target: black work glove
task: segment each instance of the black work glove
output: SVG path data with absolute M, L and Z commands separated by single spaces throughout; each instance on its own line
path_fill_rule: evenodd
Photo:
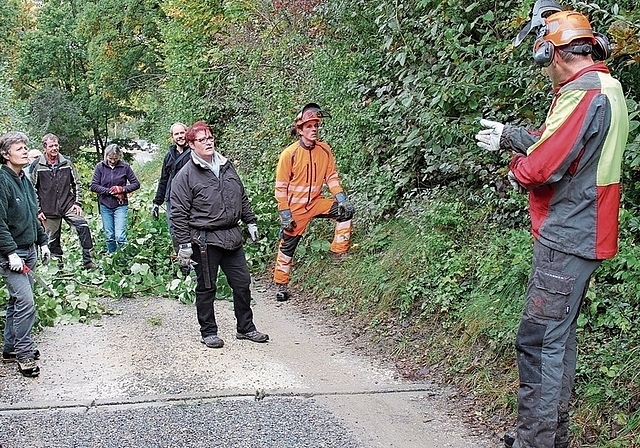
M 290 210 L 287 209 L 279 211 L 279 215 L 281 220 L 281 229 L 287 231 L 292 232 L 297 225 L 293 218 Z
M 355 208 L 351 202 L 347 198 L 345 192 L 337 193 L 335 197 L 338 204 L 338 213 L 341 218 L 347 220 L 351 220 L 355 212 Z

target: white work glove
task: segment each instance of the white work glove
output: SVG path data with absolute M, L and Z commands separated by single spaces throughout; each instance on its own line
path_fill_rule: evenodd
M 40 246 L 42 260 L 41 261 L 43 265 L 47 265 L 49 262 L 51 258 L 51 253 L 49 248 L 47 244 L 44 244 Z
M 184 244 L 180 244 L 178 254 L 178 260 L 181 266 L 189 266 L 191 262 L 191 257 L 193 253 L 192 247 L 191 243 L 186 243 Z
M 23 266 L 24 264 L 22 259 L 17 253 L 13 253 L 8 256 L 10 270 L 17 272 L 21 272 L 23 270 Z
M 522 194 L 526 194 L 528 191 L 525 187 L 520 184 L 515 177 L 512 171 L 509 171 L 507 176 L 509 181 L 509 182 L 515 191 Z
M 488 151 L 500 151 L 500 140 L 504 127 L 504 125 L 498 122 L 482 119 L 480 121 L 481 126 L 487 128 L 480 131 L 476 135 L 477 144 L 479 147 Z
M 259 237 L 257 224 L 253 223 L 255 224 L 249 224 L 247 225 L 248 229 L 252 242 L 256 242 L 257 241 Z

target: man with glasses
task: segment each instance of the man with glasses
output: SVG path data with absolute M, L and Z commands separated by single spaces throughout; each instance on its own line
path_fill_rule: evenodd
M 236 338 L 262 343 L 269 341 L 269 336 L 258 331 L 253 322 L 253 315 L 250 305 L 251 299 L 250 284 L 251 280 L 243 248 L 242 232 L 238 223 L 241 219 L 247 225 L 252 240 L 256 241 L 258 237 L 257 221 L 241 180 L 232 163 L 215 150 L 214 136 L 208 124 L 198 120 L 186 131 L 185 138 L 192 150 L 190 159 L 174 178 L 170 194 L 171 210 L 171 220 L 178 249 L 178 258 L 182 266 L 194 266 L 197 278 L 196 295 L 196 306 L 201 335 L 201 342 L 210 348 L 223 348 L 224 342 L 218 335 L 218 327 L 215 319 L 214 306 L 218 268 L 222 269 L 233 292 L 234 310 L 237 322 Z

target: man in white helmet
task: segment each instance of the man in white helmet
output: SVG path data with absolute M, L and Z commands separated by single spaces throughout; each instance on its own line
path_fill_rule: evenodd
M 569 401 L 576 369 L 576 324 L 581 304 L 586 294 L 591 276 L 603 260 L 613 257 L 617 252 L 621 160 L 628 136 L 629 120 L 621 84 L 610 75 L 605 63 L 593 61 L 606 59 L 611 51 L 605 37 L 593 31 L 587 18 L 581 13 L 546 7 L 547 17 L 532 17 L 541 27 L 533 49 L 534 62 L 543 67 L 552 82 L 555 95 L 543 127 L 535 133 L 520 128 L 486 120 L 480 121 L 487 129 L 480 131 L 476 137 L 481 149 L 513 151 L 508 178 L 514 189 L 529 194 L 529 206 L 534 240 L 532 270 L 527 290 L 525 307 L 516 338 L 519 379 L 517 433 L 505 435 L 505 446 L 519 448 L 565 448 L 569 446 Z M 532 30 L 530 25 L 516 39 L 516 45 Z M 536 2 L 539 11 L 553 2 Z

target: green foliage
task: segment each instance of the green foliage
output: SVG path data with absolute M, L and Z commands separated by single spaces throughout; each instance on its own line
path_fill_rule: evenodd
M 276 244 L 279 239 L 279 223 L 273 190 L 274 181 L 272 172 L 267 169 L 255 169 L 250 176 L 243 176 L 243 183 L 258 222 L 259 238 L 257 242 L 251 242 L 247 231 L 246 235 L 248 243 L 244 247 L 248 265 L 251 271 L 256 273 L 265 271 L 275 258 L 277 250 Z
M 6 77 L 6 70 L 0 71 L 0 134 L 13 130 L 23 130 L 29 132 L 28 120 L 26 118 L 28 114 L 25 103 L 12 98 L 12 91 L 9 83 Z
M 137 103 L 137 93 L 150 88 L 149 81 L 158 82 L 162 76 L 158 61 L 159 34 L 156 23 L 164 18 L 156 1 L 146 2 L 123 0 L 92 2 L 48 0 L 32 8 L 33 23 L 24 29 L 18 43 L 18 53 L 10 67 L 17 94 L 29 99 L 33 132 L 40 134 L 52 132 L 60 136 L 61 142 L 72 152 L 89 141 L 100 154 L 109 135 L 108 124 L 142 114 Z

